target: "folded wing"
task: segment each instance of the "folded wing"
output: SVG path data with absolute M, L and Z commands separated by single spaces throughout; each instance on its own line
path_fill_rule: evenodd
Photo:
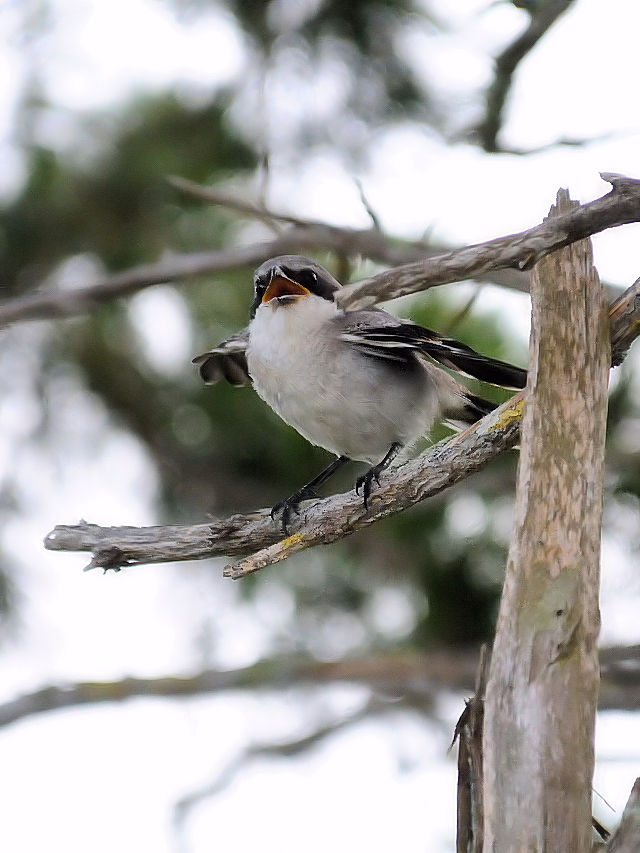
M 454 371 L 491 384 L 511 389 L 525 388 L 527 377 L 526 370 L 479 353 L 467 345 L 410 322 L 397 320 L 384 312 L 353 312 L 352 318 L 348 313 L 344 315 L 346 321 L 340 335 L 343 340 L 359 348 L 362 353 L 368 356 L 384 360 L 405 361 L 419 354 L 425 355 L 434 361 Z

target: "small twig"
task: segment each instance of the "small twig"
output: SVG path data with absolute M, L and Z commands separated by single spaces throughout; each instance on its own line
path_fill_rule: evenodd
M 482 285 L 478 283 L 474 288 L 472 293 L 465 303 L 453 315 L 446 323 L 442 331 L 448 334 L 452 334 L 459 324 L 468 316 L 479 296 L 481 291 Z
M 213 204 L 221 206 L 254 219 L 269 223 L 275 220 L 302 228 L 324 228 L 327 224 L 317 220 L 303 218 L 269 209 L 262 203 L 256 204 L 216 186 L 204 186 L 185 178 L 178 176 L 168 176 L 167 180 L 170 185 L 188 195 Z
M 356 184 L 361 202 L 370 219 L 375 230 L 382 231 L 380 220 L 377 214 L 370 203 L 365 193 L 361 179 L 356 179 Z

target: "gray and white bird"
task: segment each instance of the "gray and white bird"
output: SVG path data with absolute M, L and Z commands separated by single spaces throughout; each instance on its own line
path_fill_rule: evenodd
M 236 386 L 252 382 L 257 394 L 285 421 L 309 441 L 335 454 L 337 459 L 307 484 L 272 508 L 272 518 L 280 514 L 283 531 L 303 500 L 318 497 L 316 489 L 348 461 L 364 461 L 372 467 L 356 481 L 356 493 L 361 492 L 367 509 L 373 483 L 401 450 L 425 434 L 437 420 L 471 424 L 495 408 L 495 404 L 473 394 L 440 366 L 506 388 L 519 389 L 526 384 L 526 370 L 480 354 L 466 345 L 381 310 L 346 311 L 339 308 L 335 298 L 342 286 L 324 267 L 305 257 L 286 255 L 270 259 L 257 268 L 254 278 L 255 294 L 247 329 L 193 360 L 205 382 L 213 384 L 223 377 Z

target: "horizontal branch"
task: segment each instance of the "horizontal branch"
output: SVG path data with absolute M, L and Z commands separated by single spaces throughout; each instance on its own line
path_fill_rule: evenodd
M 292 535 L 283 539 L 266 508 L 247 514 L 240 514 L 199 524 L 143 527 L 103 527 L 85 522 L 75 525 L 58 525 L 45 537 L 44 544 L 48 550 L 92 552 L 92 559 L 86 568 L 120 569 L 125 566 L 226 556 L 237 556 L 246 558 L 224 570 L 227 577 L 238 578 L 314 545 L 332 542 L 440 492 L 481 468 L 516 441 L 522 409 L 522 394 L 518 394 L 482 420 L 451 440 L 437 445 L 428 452 L 390 471 L 374 493 L 369 512 L 365 512 L 360 498 L 352 492 L 305 504 L 300 515 L 291 522 Z M 621 363 L 631 343 L 640 333 L 640 278 L 610 306 L 613 365 Z
M 236 515 L 204 524 L 161 527 L 101 527 L 83 522 L 78 525 L 58 525 L 45 537 L 44 546 L 51 550 L 76 551 L 92 551 L 93 557 L 87 568 L 118 569 L 125 566 L 180 560 L 200 559 L 222 555 L 243 556 L 260 549 L 256 554 L 224 570 L 225 575 L 237 579 L 313 545 L 330 543 L 438 493 L 480 469 L 517 440 L 522 401 L 519 394 L 452 440 L 435 445 L 429 452 L 393 469 L 393 479 L 385 478 L 372 497 L 369 510 L 365 511 L 361 497 L 352 492 L 304 504 L 298 517 L 290 524 L 293 534 L 283 539 L 267 508 L 245 515 Z
M 458 247 L 451 247 L 429 241 L 400 241 L 387 237 L 377 228 L 364 231 L 337 228 L 321 221 L 288 214 L 260 204 L 254 203 L 218 187 L 203 186 L 187 179 L 173 176 L 168 179 L 173 186 L 189 195 L 264 222 L 283 222 L 299 228 L 319 229 L 331 229 L 343 233 L 351 240 L 356 234 L 365 246 L 359 251 L 371 259 L 397 267 L 402 264 L 410 264 L 414 261 L 445 257 L 465 250 Z M 491 268 L 485 271 L 479 270 L 472 275 L 466 275 L 454 281 L 470 278 L 478 282 L 494 284 L 521 292 L 529 292 L 529 275 L 527 271 L 513 268 Z M 610 301 L 619 296 L 620 288 L 613 285 L 604 284 Z M 345 307 L 361 307 L 348 302 L 350 297 L 342 295 Z M 378 281 L 382 276 L 375 276 L 354 285 L 358 286 L 366 281 Z M 451 282 L 434 280 L 428 287 Z M 385 301 L 392 297 L 382 297 L 374 302 Z M 507 241 L 512 238 L 499 238 Z M 390 270 L 390 275 L 396 271 Z
M 82 314 L 102 304 L 158 284 L 174 282 L 256 265 L 271 256 L 310 250 L 328 250 L 348 255 L 361 255 L 395 267 L 380 274 L 345 287 L 340 296 L 343 307 L 362 308 L 406 294 L 457 281 L 468 280 L 487 281 L 521 291 L 528 291 L 528 275 L 524 271 L 540 257 L 556 248 L 607 228 L 640 220 L 640 192 L 638 181 L 608 174 L 602 176 L 613 185 L 612 191 L 599 200 L 580 207 L 552 227 L 548 222 L 523 232 L 472 246 L 444 251 L 434 245 L 394 241 L 376 229 L 349 229 L 276 213 L 218 192 L 210 200 L 259 219 L 272 218 L 297 223 L 294 227 L 271 240 L 224 250 L 170 256 L 156 263 L 144 264 L 81 287 L 65 290 L 40 289 L 30 294 L 0 303 L 0 327 L 28 320 L 59 318 Z
M 130 677 L 108 682 L 90 681 L 48 686 L 22 695 L 0 705 L 0 728 L 33 715 L 60 709 L 104 702 L 118 702 L 137 697 L 185 697 L 242 690 L 271 689 L 295 686 L 319 685 L 346 682 L 364 684 L 377 691 L 433 698 L 439 690 L 469 691 L 473 689 L 479 654 L 476 648 L 461 649 L 435 648 L 425 653 L 397 651 L 332 662 L 323 662 L 298 656 L 267 658 L 247 667 L 230 670 L 204 670 L 188 676 L 167 676 L 156 678 L 142 678 Z M 640 704 L 640 646 L 603 648 L 600 652 L 602 683 L 599 706 L 601 710 L 633 710 Z

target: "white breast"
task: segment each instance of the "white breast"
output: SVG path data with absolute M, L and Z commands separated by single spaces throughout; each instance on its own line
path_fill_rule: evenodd
M 259 306 L 251 325 L 247 355 L 248 368 L 256 391 L 281 418 L 312 443 L 339 455 L 372 463 L 380 461 L 393 442 L 408 443 L 413 441 L 429 427 L 437 413 L 438 403 L 434 393 L 425 393 L 426 387 L 419 382 L 410 388 L 404 381 L 390 381 L 386 367 L 366 358 L 327 333 L 327 326 L 339 311 L 333 303 L 311 295 L 280 306 L 275 302 Z

